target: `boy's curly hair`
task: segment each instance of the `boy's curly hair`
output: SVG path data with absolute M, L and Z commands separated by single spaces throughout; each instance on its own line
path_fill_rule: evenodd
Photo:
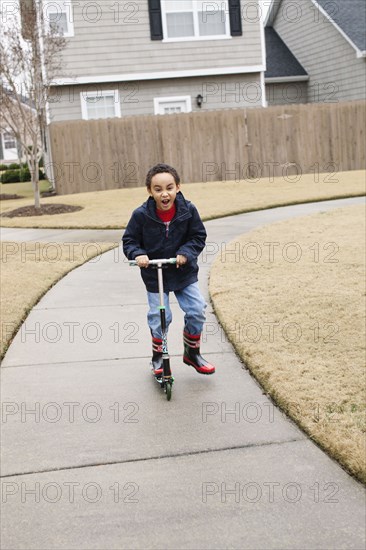
M 151 168 L 148 172 L 146 178 L 146 187 L 150 190 L 152 178 L 157 174 L 163 173 L 167 173 L 171 174 L 174 178 L 176 184 L 179 185 L 180 183 L 180 178 L 177 172 L 174 168 L 169 165 L 163 163 L 159 163 Z

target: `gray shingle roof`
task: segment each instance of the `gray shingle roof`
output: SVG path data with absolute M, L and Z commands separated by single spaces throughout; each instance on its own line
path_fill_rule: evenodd
M 361 51 L 366 51 L 366 0 L 316 0 L 318 4 L 329 16 L 333 21 L 348 37 L 357 48 Z M 275 19 L 282 2 L 282 0 L 273 0 L 272 4 L 266 19 L 268 27 L 272 25 Z
M 366 0 L 317 0 L 318 4 L 327 12 L 332 19 L 361 51 L 366 51 Z
M 361 51 L 366 51 L 366 0 L 332 0 L 331 2 L 328 0 L 317 0 L 319 4 L 329 15 L 334 21 Z
M 267 70 L 265 73 L 265 78 L 284 77 L 305 76 L 308 74 L 277 33 L 272 27 L 266 27 L 265 30 L 266 54 L 267 60 Z

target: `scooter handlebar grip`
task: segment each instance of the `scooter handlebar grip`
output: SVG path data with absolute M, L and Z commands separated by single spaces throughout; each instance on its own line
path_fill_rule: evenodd
M 160 263 L 165 264 L 174 264 L 176 263 L 176 259 L 175 257 L 173 258 L 166 259 L 152 260 L 148 263 L 151 264 L 153 264 L 152 265 Z M 128 262 L 130 266 L 136 266 L 138 265 L 136 260 L 132 260 Z

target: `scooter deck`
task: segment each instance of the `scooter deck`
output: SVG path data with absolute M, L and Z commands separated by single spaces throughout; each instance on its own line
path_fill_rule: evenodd
M 161 385 L 162 385 L 164 381 L 163 379 L 163 375 L 155 375 L 153 369 L 152 365 L 150 362 L 150 366 L 152 374 L 155 380 Z M 174 378 L 172 375 L 170 379 L 173 383 L 174 382 Z

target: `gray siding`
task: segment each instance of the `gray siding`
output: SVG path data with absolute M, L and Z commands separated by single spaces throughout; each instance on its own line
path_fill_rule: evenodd
M 243 15 L 242 19 L 243 35 L 223 40 L 195 40 L 165 43 L 151 40 L 148 9 L 148 0 L 139 0 L 135 2 L 120 1 L 115 3 L 99 2 L 101 18 L 95 23 L 87 21 L 96 15 L 90 7 L 90 12 L 85 12 L 85 8 L 90 2 L 80 1 L 74 5 L 74 30 L 75 36 L 68 38 L 68 44 L 63 53 L 64 67 L 62 77 L 80 77 L 124 74 L 146 72 L 219 68 L 262 64 L 262 50 L 260 36 L 260 22 L 255 20 L 253 9 L 256 0 L 242 0 Z M 118 20 L 111 7 L 119 4 L 121 8 Z M 220 6 L 220 0 L 216 3 Z
M 56 87 L 54 99 L 51 105 L 51 122 L 55 121 L 76 120 L 82 118 L 81 110 L 80 93 L 98 89 L 102 90 L 119 89 L 121 109 L 121 116 L 154 114 L 154 97 L 181 96 L 192 96 L 192 111 L 247 107 L 257 107 L 262 105 L 262 98 L 259 72 L 254 74 L 207 77 L 195 77 L 180 79 L 158 80 L 123 83 L 119 82 L 93 86 L 88 85 L 68 86 Z M 195 98 L 199 93 L 205 98 L 201 109 L 197 108 Z
M 288 0 L 283 0 L 273 26 L 282 39 L 291 50 L 310 76 L 308 92 L 308 102 L 333 102 L 366 98 L 366 58 L 356 58 L 356 51 L 339 32 L 332 23 L 323 17 L 318 11 L 310 0 L 303 0 L 299 3 Z
M 277 105 L 283 105 L 307 103 L 308 101 L 308 82 L 294 82 L 292 83 L 278 83 L 266 84 L 266 98 L 268 106 Z

